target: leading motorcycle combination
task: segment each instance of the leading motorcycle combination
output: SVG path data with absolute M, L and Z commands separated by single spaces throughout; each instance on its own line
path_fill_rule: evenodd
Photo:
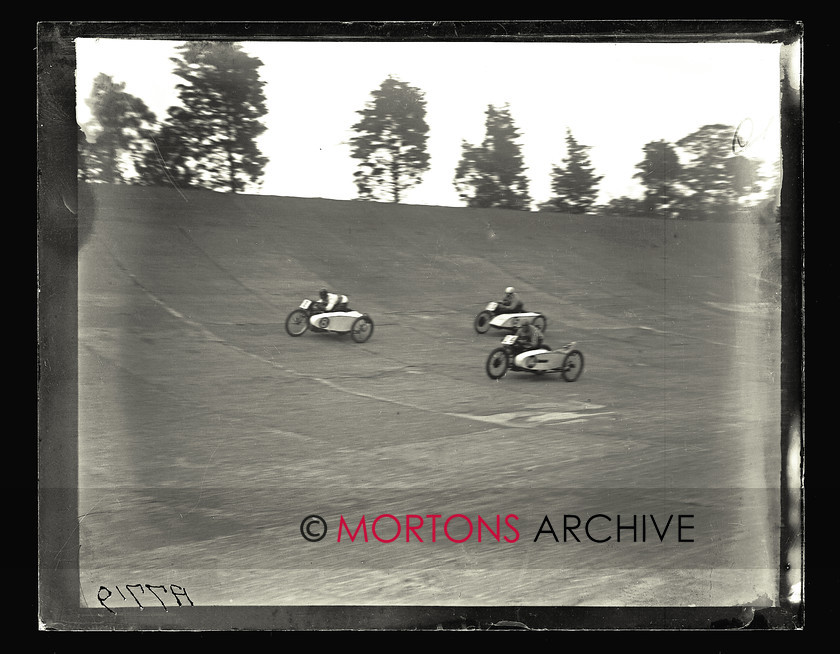
M 303 335 L 308 329 L 314 332 L 344 334 L 348 332 L 355 343 L 363 343 L 370 339 L 374 330 L 374 322 L 368 314 L 353 310 L 333 311 L 326 312 L 323 303 L 304 299 L 299 306 L 288 315 L 285 322 L 285 329 L 289 335 L 295 337 Z

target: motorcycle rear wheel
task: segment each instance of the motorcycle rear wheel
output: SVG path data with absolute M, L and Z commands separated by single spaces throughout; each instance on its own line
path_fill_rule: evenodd
M 374 324 L 371 318 L 367 316 L 361 316 L 354 321 L 351 330 L 351 338 L 357 343 L 364 343 L 372 336 L 374 328 Z
M 474 320 L 474 328 L 477 333 L 482 334 L 486 333 L 490 327 L 490 322 L 494 315 L 489 311 L 486 310 L 479 313 Z
M 562 376 L 565 381 L 570 382 L 576 381 L 582 373 L 584 365 L 584 358 L 582 353 L 578 350 L 572 350 L 564 356 L 562 371 Z

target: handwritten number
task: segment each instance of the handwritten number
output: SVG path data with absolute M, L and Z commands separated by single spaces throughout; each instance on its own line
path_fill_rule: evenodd
M 178 606 L 183 606 L 188 602 L 190 606 L 194 606 L 194 604 L 183 587 L 176 584 L 169 584 L 169 590 L 163 585 L 137 584 L 125 584 L 124 586 L 141 610 L 144 608 L 133 589 L 140 589 L 140 595 L 145 594 L 145 588 L 159 601 L 164 610 L 168 612 L 168 609 L 160 594 L 153 589 L 159 589 L 164 594 L 170 593 L 175 599 Z M 97 598 L 101 605 L 112 613 L 116 612 L 104 603 L 113 595 L 111 590 L 104 586 L 100 586 L 97 594 Z M 116 590 L 125 601 L 126 597 L 117 585 Z M 183 597 L 187 602 L 182 601 Z
M 190 606 L 194 605 L 192 601 L 187 594 L 184 588 L 178 585 L 171 584 L 169 589 L 178 602 L 178 606 L 183 606 L 183 605 L 178 595 L 183 595 L 189 602 Z M 178 588 L 182 593 L 176 593 L 175 588 Z
M 97 598 L 102 606 L 107 609 L 112 613 L 116 613 L 112 609 L 105 604 L 105 600 L 109 599 L 113 593 L 109 589 L 101 585 L 97 594 Z M 101 595 L 103 590 L 107 592 L 107 596 L 103 597 Z
M 144 608 L 132 591 L 131 588 L 139 588 L 141 591 L 141 593 L 144 593 L 143 586 L 140 584 L 126 584 L 125 586 L 127 591 L 131 594 L 138 606 L 142 609 Z
M 167 592 L 166 588 L 162 585 L 156 585 L 154 586 L 147 584 L 145 586 L 158 600 L 166 611 L 169 612 L 165 604 L 158 595 L 154 592 L 153 588 L 157 588 L 162 589 L 163 593 Z

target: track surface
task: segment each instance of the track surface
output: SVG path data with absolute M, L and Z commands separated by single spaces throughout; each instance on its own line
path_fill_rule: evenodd
M 79 519 L 82 598 L 93 607 L 100 585 L 180 584 L 197 605 L 370 605 L 722 606 L 775 601 L 779 596 L 779 248 L 766 228 L 98 187 L 90 234 L 79 255 Z M 529 308 L 547 314 L 547 341 L 556 347 L 574 340 L 587 358 L 581 379 L 513 374 L 493 382 L 484 373 L 485 359 L 502 333 L 475 334 L 472 317 L 504 288 L 514 284 Z M 346 337 L 308 333 L 293 339 L 283 329 L 286 315 L 323 285 L 351 296 L 351 305 L 376 321 L 373 338 L 363 345 Z M 476 534 L 461 544 L 448 540 L 440 522 L 452 514 L 514 521 L 520 537 L 513 544 Z M 604 515 L 592 533 L 606 542 L 563 540 L 563 515 Z M 400 536 L 393 543 L 378 542 L 370 532 L 372 518 L 387 513 L 404 521 Z M 325 540 L 310 544 L 301 537 L 301 520 L 318 513 L 330 525 Z M 363 515 L 368 523 L 369 542 L 336 542 L 341 515 L 355 528 Z M 442 515 L 433 542 L 430 520 L 406 543 L 405 515 Z M 660 529 L 670 515 L 674 520 L 661 543 L 648 519 L 634 532 L 615 528 L 654 514 Z M 396 534 L 392 519 L 381 519 L 377 534 L 385 540 Z M 466 536 L 466 522 L 461 517 L 450 523 L 454 541 Z M 680 513 L 693 528 L 678 542 L 676 521 Z M 560 540 L 544 533 L 534 542 L 546 515 Z

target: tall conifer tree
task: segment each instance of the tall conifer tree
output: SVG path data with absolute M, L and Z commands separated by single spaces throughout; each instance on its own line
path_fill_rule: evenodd
M 371 200 L 389 200 L 398 204 L 407 190 L 417 185 L 429 167 L 429 155 L 426 148 L 429 129 L 425 119 L 426 105 L 423 93 L 418 89 L 389 76 L 372 94 L 372 100 L 361 110 L 357 112 L 362 118 L 351 128 L 357 133 L 350 141 L 352 157 L 358 160 L 358 170 L 353 174 L 360 198 Z
M 180 57 L 171 58 L 176 67 L 174 73 L 184 81 L 176 86 L 181 104 L 170 108 L 165 122 L 156 139 L 154 152 L 145 159 L 143 174 L 149 183 L 173 183 L 238 193 L 244 190 L 249 183 L 259 185 L 267 159 L 258 149 L 257 138 L 267 129 L 261 120 L 267 113 L 263 89 L 264 83 L 259 76 L 260 60 L 245 53 L 238 43 L 199 41 L 179 45 Z
M 469 207 L 492 207 L 529 210 L 531 202 L 523 156 L 517 140 L 520 135 L 514 123 L 508 105 L 498 108 L 489 104 L 486 114 L 486 135 L 480 147 L 462 141 L 462 157 L 455 171 L 454 184 L 461 198 L 465 200 Z
M 589 159 L 589 146 L 581 145 L 567 128 L 566 145 L 567 150 L 561 166 L 552 166 L 551 182 L 552 198 L 542 207 L 551 210 L 578 214 L 587 212 L 597 201 L 598 189 L 602 176 L 595 174 L 594 168 Z

